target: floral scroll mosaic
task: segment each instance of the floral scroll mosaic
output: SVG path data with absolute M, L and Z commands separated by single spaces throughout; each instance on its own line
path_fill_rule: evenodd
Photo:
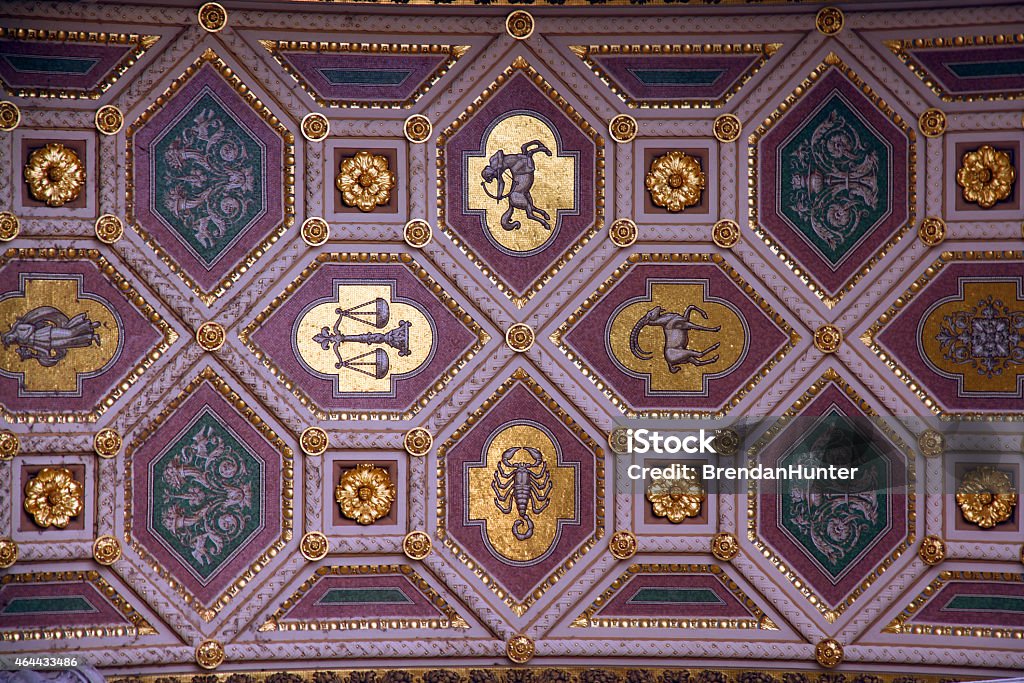
M 70 654 L 122 681 L 215 673 L 206 681 L 587 682 L 634 681 L 901 681 L 999 677 L 1024 668 L 1024 529 L 1018 497 L 1024 472 L 1024 106 L 1024 8 L 1007 5 L 938 9 L 910 1 L 900 10 L 791 3 L 575 7 L 480 7 L 413 0 L 414 7 L 336 3 L 163 6 L 103 4 L 6 3 L 0 30 L 0 332 L 0 656 Z M 712 427 L 722 462 L 786 467 L 858 462 L 859 474 L 847 483 L 628 479 L 624 464 L 668 465 L 625 450 L 623 424 L 692 419 Z

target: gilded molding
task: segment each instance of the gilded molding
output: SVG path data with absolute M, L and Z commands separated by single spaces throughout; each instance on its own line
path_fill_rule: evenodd
M 931 38 L 920 38 L 882 41 L 910 70 L 916 76 L 944 102 L 968 102 L 982 100 L 1014 100 L 1024 98 L 1024 91 L 981 95 L 952 95 L 946 92 L 942 86 L 931 77 L 927 69 L 911 56 L 908 50 L 953 47 L 960 49 L 1008 45 L 1018 45 L 1024 43 L 1024 34 L 1000 34 L 987 36 L 965 35 Z
M 983 626 L 910 624 L 911 619 L 950 581 L 968 581 L 989 583 L 1024 584 L 1024 574 L 1008 572 L 940 571 L 937 577 L 930 582 L 882 631 L 886 633 L 909 635 L 919 635 L 955 637 L 1008 638 L 1017 640 L 1024 639 L 1024 629 Z

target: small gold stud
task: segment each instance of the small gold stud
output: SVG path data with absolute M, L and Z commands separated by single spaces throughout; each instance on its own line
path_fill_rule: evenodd
M 823 353 L 835 353 L 841 344 L 843 339 L 843 335 L 841 329 L 834 325 L 830 324 L 823 324 L 814 331 L 813 342 L 816 348 Z
M 419 114 L 414 114 L 406 119 L 404 123 L 404 134 L 409 141 L 419 145 L 429 140 L 432 133 L 432 125 L 430 121 L 426 116 Z
M 740 238 L 740 230 L 739 226 L 735 221 L 724 219 L 719 221 L 713 226 L 712 235 L 713 242 L 721 248 L 730 249 L 738 243 Z
M 20 442 L 18 436 L 9 430 L 0 431 L 0 460 L 8 460 L 14 458 L 18 453 L 20 449 Z
M 945 450 L 945 440 L 944 435 L 937 431 L 929 428 L 922 432 L 918 438 L 918 446 L 921 452 L 925 457 L 934 458 L 942 455 Z
M 637 241 L 638 237 L 638 228 L 634 221 L 627 218 L 618 218 L 609 227 L 609 238 L 615 246 L 622 248 L 629 247 Z
M 431 434 L 428 430 L 418 427 L 409 430 L 404 437 L 404 447 L 407 453 L 416 457 L 421 457 L 425 456 L 429 453 L 433 443 L 433 439 Z
M 223 645 L 215 640 L 209 639 L 202 642 L 196 647 L 195 654 L 195 659 L 197 663 L 201 668 L 209 670 L 215 669 L 225 661 L 225 651 Z
M 330 125 L 328 119 L 320 113 L 313 112 L 305 115 L 301 120 L 300 129 L 303 137 L 312 142 L 319 142 L 325 139 L 329 135 L 330 129 Z
M 431 550 L 431 541 L 429 536 L 423 531 L 416 530 L 411 532 L 406 535 L 403 541 L 403 553 L 410 559 L 420 561 L 426 558 L 429 554 Z
M 308 246 L 315 247 L 320 246 L 327 242 L 330 236 L 330 226 L 323 218 L 317 217 L 310 217 L 303 222 L 300 231 L 302 239 Z
M 309 532 L 302 537 L 300 545 L 300 551 L 304 558 L 310 561 L 318 561 L 326 557 L 329 551 L 329 542 L 326 536 L 319 532 Z
M 111 214 L 102 214 L 96 221 L 94 225 L 94 231 L 96 236 L 99 241 L 105 244 L 114 244 L 122 238 L 124 233 L 124 229 L 122 221 L 116 216 Z
M 300 436 L 299 446 L 303 453 L 310 456 L 319 456 L 326 452 L 329 446 L 329 437 L 325 430 L 318 427 L 312 426 L 304 429 Z
M 102 535 L 95 539 L 93 546 L 93 556 L 96 562 L 105 566 L 109 566 L 113 564 L 121 557 L 122 553 L 120 545 L 118 541 L 115 537 L 107 535 Z
M 711 540 L 711 551 L 713 556 L 720 561 L 730 561 L 738 555 L 739 551 L 739 543 L 737 538 L 733 534 L 726 532 L 719 532 L 714 535 Z
M 14 565 L 18 558 L 18 547 L 16 542 L 9 538 L 0 538 L 0 569 L 6 569 Z
M 432 229 L 427 221 L 420 219 L 412 219 L 405 226 L 403 236 L 405 242 L 411 247 L 418 249 L 425 247 L 432 240 Z
M 530 661 L 533 657 L 535 653 L 535 645 L 532 639 L 522 634 L 516 634 L 510 638 L 506 645 L 506 654 L 509 660 L 517 664 L 524 664 Z
M 618 114 L 611 119 L 608 125 L 608 129 L 611 136 L 618 143 L 626 143 L 630 142 L 636 138 L 638 131 L 638 123 L 634 117 L 624 114 Z
M 918 230 L 918 236 L 922 243 L 930 247 L 939 245 L 946 239 L 946 225 L 941 218 L 933 217 L 927 217 L 922 220 Z
M 636 536 L 631 532 L 627 530 L 619 530 L 612 535 L 609 544 L 609 550 L 616 559 L 623 560 L 628 559 L 634 556 L 638 549 L 638 544 Z
M 200 347 L 204 350 L 210 352 L 218 351 L 224 344 L 226 340 L 226 333 L 222 325 L 214 321 L 207 321 L 202 323 L 196 331 L 195 338 Z
M 823 7 L 817 12 L 815 22 L 816 27 L 819 32 L 827 36 L 832 36 L 840 32 L 844 26 L 845 20 L 843 12 L 839 9 L 834 7 Z
M 94 117 L 94 125 L 101 134 L 109 136 L 115 135 L 122 129 L 124 122 L 124 116 L 120 109 L 113 105 L 103 105 L 97 111 Z
M 918 119 L 919 128 L 923 135 L 930 138 L 940 137 L 945 131 L 947 124 L 947 119 L 945 113 L 936 108 L 930 108 L 922 112 Z
M 824 668 L 833 668 L 837 666 L 842 662 L 844 654 L 842 645 L 834 639 L 829 638 L 819 641 L 815 648 L 815 656 L 818 663 Z
M 533 34 L 535 27 L 535 22 L 533 17 L 529 12 L 522 10 L 515 10 L 508 15 L 505 22 L 506 30 L 509 35 L 517 40 L 524 40 L 528 38 Z
M 6 101 L 0 102 L 0 131 L 11 131 L 19 126 L 21 119 L 20 109 L 12 102 Z
M 94 450 L 100 458 L 108 459 L 116 457 L 122 446 L 123 441 L 121 435 L 115 430 L 111 428 L 102 428 L 94 437 L 93 444 Z
M 523 353 L 531 349 L 535 341 L 535 334 L 532 328 L 528 324 L 522 323 L 515 323 L 506 330 L 505 337 L 506 343 L 514 352 Z
M 741 133 L 742 127 L 740 119 L 736 116 L 732 114 L 727 113 L 719 116 L 714 120 L 713 127 L 713 133 L 717 140 L 721 142 L 732 142 L 738 139 Z
M 197 15 L 200 26 L 208 32 L 220 32 L 226 25 L 228 20 L 227 13 L 224 7 L 218 3 L 214 2 L 209 2 L 202 5 L 199 9 Z
M 10 241 L 17 237 L 20 232 L 20 222 L 16 215 L 10 212 L 0 212 L 0 241 Z
M 919 549 L 918 554 L 922 561 L 931 566 L 935 566 L 943 561 L 946 555 L 946 546 L 944 541 L 940 537 L 933 535 L 929 535 L 924 538 Z

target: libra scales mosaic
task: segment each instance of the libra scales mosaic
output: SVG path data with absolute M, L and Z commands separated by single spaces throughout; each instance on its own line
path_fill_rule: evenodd
M 5 3 L 0 30 L 0 376 L 0 655 L 74 655 L 116 680 L 288 680 L 652 682 L 916 681 L 998 677 L 1024 669 L 1024 534 L 1019 503 L 1024 395 L 1023 10 L 1020 6 L 845 8 L 804 3 L 562 3 L 412 3 L 201 4 L 195 6 Z M 860 476 L 846 482 L 632 481 L 626 467 L 665 467 L 671 457 L 625 453 L 623 425 L 687 418 L 715 431 L 722 467 L 860 464 Z

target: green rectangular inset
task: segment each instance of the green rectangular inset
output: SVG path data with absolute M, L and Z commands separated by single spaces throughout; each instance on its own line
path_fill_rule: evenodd
M 333 605 L 346 604 L 412 604 L 411 600 L 401 590 L 394 588 L 335 588 L 328 590 L 316 603 Z
M 714 84 L 725 71 L 721 69 L 648 69 L 632 68 L 628 70 L 639 80 L 646 85 L 656 86 L 661 85 L 679 85 L 706 86 Z
M 956 595 L 942 609 L 979 611 L 1024 612 L 1024 598 L 1004 596 L 972 595 Z
M 7 615 L 18 614 L 46 614 L 69 613 L 89 613 L 98 611 L 87 600 L 80 596 L 62 596 L 58 597 L 47 597 L 13 598 L 0 613 Z
M 71 58 L 43 57 L 27 55 L 9 55 L 1 55 L 14 69 L 21 72 L 67 74 L 75 74 L 80 75 L 88 73 L 99 60 L 86 58 Z
M 367 70 L 332 68 L 320 68 L 320 73 L 333 85 L 364 85 L 397 86 L 404 82 L 411 72 L 407 70 L 395 70 L 379 69 Z
M 1007 60 L 1001 61 L 954 63 L 946 64 L 947 68 L 960 78 L 986 78 L 1024 75 L 1024 60 Z
M 631 604 L 643 603 L 651 604 L 723 604 L 722 600 L 712 590 L 705 588 L 662 588 L 648 587 L 639 589 L 627 602 Z

